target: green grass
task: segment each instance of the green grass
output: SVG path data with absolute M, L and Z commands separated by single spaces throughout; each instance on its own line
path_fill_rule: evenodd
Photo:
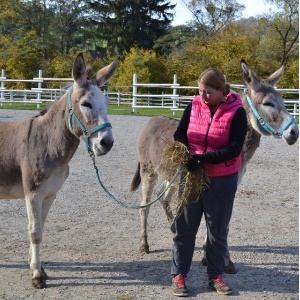
M 2 106 L 1 104 L 0 109 L 5 109 L 22 110 L 35 110 L 39 111 L 44 109 L 48 107 L 50 105 L 46 103 L 44 103 L 40 104 L 40 108 L 37 108 L 37 104 L 24 103 L 2 103 Z
M 182 111 L 176 111 L 175 115 L 173 115 L 173 111 L 169 109 L 159 108 L 139 108 L 136 113 L 132 113 L 132 107 L 129 105 L 109 105 L 108 108 L 108 114 L 111 115 L 120 115 L 143 116 L 150 116 L 164 115 L 166 116 L 180 118 L 182 115 Z M 47 103 L 39 105 L 41 106 L 38 109 L 36 104 L 10 103 L 3 103 L 0 107 L 0 109 L 4 109 L 25 110 L 35 110 L 39 111 L 44 109 L 50 106 L 52 104 L 47 104 Z
M 169 109 L 159 108 L 138 108 L 136 113 L 132 113 L 132 107 L 129 105 L 109 105 L 108 108 L 108 114 L 111 115 L 120 115 L 143 116 L 149 116 L 149 117 L 153 116 L 164 115 L 170 117 L 181 118 L 183 111 L 176 111 L 175 115 L 173 115 L 173 111 Z M 0 107 L 0 109 L 4 109 L 27 110 L 37 110 L 39 111 L 49 106 L 49 104 L 41 104 L 40 108 L 38 109 L 36 104 L 31 104 L 11 103 L 3 103 Z M 299 125 L 299 116 L 296 116 L 296 120 Z
M 176 111 L 174 116 L 173 113 L 174 112 L 169 109 L 161 108 L 138 108 L 136 113 L 132 112 L 132 107 L 129 105 L 124 105 L 120 106 L 114 105 L 109 105 L 108 108 L 108 114 L 113 115 L 121 115 L 142 116 L 150 116 L 164 115 L 170 117 L 172 117 L 181 118 L 183 111 Z

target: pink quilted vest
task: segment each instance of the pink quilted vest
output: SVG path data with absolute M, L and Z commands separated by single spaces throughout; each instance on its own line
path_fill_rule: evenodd
M 226 146 L 229 140 L 229 134 L 231 122 L 238 108 L 242 107 L 242 102 L 240 96 L 236 93 L 230 92 L 226 97 L 227 103 L 223 102 L 221 104 L 211 120 L 211 113 L 209 108 L 199 96 L 198 96 L 193 99 L 189 125 L 187 135 L 191 154 L 200 154 L 211 151 Z M 206 165 L 209 176 L 225 176 L 238 172 L 241 166 L 241 154 L 237 157 L 223 163 L 215 164 L 207 163 Z

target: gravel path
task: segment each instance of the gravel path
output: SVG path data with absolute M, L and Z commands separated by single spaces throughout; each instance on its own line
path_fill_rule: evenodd
M 31 274 L 27 262 L 29 242 L 27 235 L 27 220 L 24 200 L 0 200 L 0 299 L 70 299 L 74 300 L 91 299 L 119 300 L 140 299 L 174 299 L 170 289 L 170 267 L 172 236 L 160 205 L 156 204 L 151 208 L 149 218 L 149 231 L 150 255 L 139 254 L 139 215 L 137 210 L 126 209 L 113 202 L 104 192 L 98 184 L 92 164 L 82 143 L 70 164 L 70 175 L 59 194 L 50 211 L 45 228 L 41 253 L 44 264 L 50 278 L 47 290 L 34 290 L 31 286 Z M 237 194 L 229 235 L 229 243 L 232 258 L 238 269 L 237 275 L 225 275 L 225 280 L 234 290 L 234 299 L 299 299 L 298 261 L 298 249 L 299 225 L 298 219 L 299 181 L 299 143 L 289 147 L 283 140 L 263 137 L 259 148 L 250 164 Z M 113 195 L 130 204 L 138 204 L 141 192 L 129 193 L 129 188 L 136 166 L 136 138 L 148 118 L 131 116 L 111 116 L 115 140 L 115 145 L 109 154 L 97 159 L 101 179 Z M 202 223 L 191 270 L 187 283 L 191 293 L 191 298 L 214 299 L 221 297 L 207 290 L 206 269 L 200 265 L 202 240 L 204 236 L 204 227 Z M 4 110 L 0 109 L 0 121 L 31 116 L 37 112 Z

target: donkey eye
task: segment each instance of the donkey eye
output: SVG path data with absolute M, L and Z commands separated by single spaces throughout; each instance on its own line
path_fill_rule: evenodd
M 264 103 L 263 104 L 263 105 L 271 107 L 274 107 L 274 104 L 270 102 L 266 102 Z
M 81 104 L 81 105 L 88 108 L 92 109 L 92 105 L 88 102 L 86 101 Z

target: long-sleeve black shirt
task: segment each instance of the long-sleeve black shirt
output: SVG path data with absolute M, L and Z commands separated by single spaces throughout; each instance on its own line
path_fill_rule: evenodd
M 232 159 L 238 156 L 241 152 L 244 142 L 247 130 L 247 122 L 246 113 L 243 107 L 240 107 L 236 112 L 233 118 L 230 126 L 229 139 L 229 143 L 224 147 L 215 150 L 210 152 L 203 153 L 200 157 L 200 161 L 204 163 L 213 163 L 215 164 L 224 162 Z M 189 150 L 189 145 L 187 135 L 188 126 L 189 126 L 191 110 L 192 106 L 192 101 L 186 108 L 181 119 L 177 129 L 174 135 L 174 140 L 182 143 L 186 145 Z

